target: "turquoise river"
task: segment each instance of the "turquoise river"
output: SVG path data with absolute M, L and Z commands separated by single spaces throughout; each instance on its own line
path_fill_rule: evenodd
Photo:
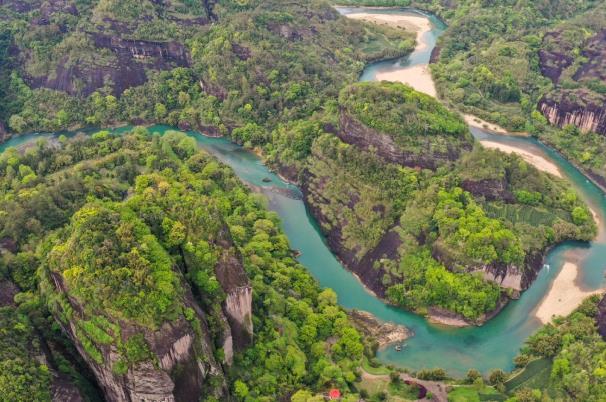
M 470 368 L 476 368 L 484 372 L 494 368 L 513 369 L 512 361 L 525 339 L 539 327 L 540 323 L 534 316 L 534 310 L 547 292 L 565 259 L 574 259 L 580 268 L 579 283 L 584 289 L 597 289 L 604 286 L 604 272 L 606 257 L 606 242 L 598 241 L 587 244 L 568 242 L 553 248 L 546 257 L 546 267 L 542 269 L 537 279 L 519 300 L 513 301 L 495 318 L 480 327 L 452 328 L 429 324 L 424 318 L 388 305 L 368 293 L 357 279 L 341 265 L 328 248 L 314 218 L 308 213 L 297 188 L 285 182 L 267 168 L 257 156 L 223 138 L 210 138 L 196 132 L 188 132 L 203 148 L 231 167 L 241 179 L 262 189 L 269 201 L 269 207 L 279 214 L 292 248 L 301 251 L 300 261 L 323 286 L 334 289 L 342 306 L 348 309 L 358 309 L 368 311 L 380 319 L 405 325 L 415 333 L 407 342 L 407 346 L 400 353 L 390 348 L 379 351 L 378 358 L 383 362 L 413 369 L 441 367 L 456 376 L 461 376 Z M 555 163 L 565 178 L 571 181 L 582 196 L 600 217 L 606 216 L 606 205 L 604 193 L 557 153 L 534 139 L 493 134 L 479 129 L 472 128 L 473 135 L 479 140 L 485 139 L 523 148 L 542 156 Z M 369 65 L 360 77 L 364 80 L 372 80 L 377 71 L 391 71 L 429 62 L 430 53 L 445 26 L 434 17 L 411 10 L 380 10 L 391 13 L 417 13 L 429 19 L 433 28 L 423 36 L 428 46 L 403 59 L 381 62 Z M 59 134 L 34 134 L 14 138 L 0 146 L 0 152 L 11 146 L 15 147 L 42 137 L 51 137 Z M 172 128 L 165 126 L 152 126 L 151 131 L 163 132 Z M 343 13 L 356 11 L 351 9 L 339 9 Z M 115 131 L 127 131 L 127 127 Z

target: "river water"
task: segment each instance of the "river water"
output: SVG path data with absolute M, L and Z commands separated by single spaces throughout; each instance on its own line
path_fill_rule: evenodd
M 316 222 L 300 199 L 300 192 L 296 187 L 283 181 L 266 167 L 257 156 L 222 138 L 208 138 L 196 132 L 188 132 L 203 148 L 231 167 L 241 179 L 261 188 L 269 201 L 269 207 L 279 214 L 292 248 L 301 251 L 300 261 L 319 282 L 322 286 L 334 289 L 342 306 L 368 311 L 380 319 L 406 325 L 416 334 L 407 341 L 407 347 L 397 353 L 391 348 L 379 351 L 378 358 L 383 362 L 414 369 L 442 367 L 452 375 L 461 376 L 471 367 L 484 372 L 494 368 L 511 369 L 513 359 L 526 338 L 541 325 L 533 313 L 566 259 L 573 257 L 581 269 L 580 282 L 585 289 L 598 289 L 604 286 L 603 272 L 606 259 L 606 244 L 599 242 L 584 244 L 568 242 L 555 247 L 545 258 L 550 268 L 542 270 L 537 279 L 519 300 L 513 301 L 496 317 L 481 327 L 451 328 L 430 324 L 422 317 L 388 305 L 368 293 L 357 279 L 338 262 L 327 246 Z M 560 155 L 533 139 L 491 134 L 483 130 L 471 128 L 475 137 L 522 147 L 537 153 L 554 162 L 565 177 L 570 180 L 585 199 L 600 216 L 606 216 L 606 204 L 603 193 Z M 421 53 L 414 53 L 406 59 L 388 61 L 371 65 L 363 72 L 362 79 L 371 79 L 378 69 L 395 69 L 428 62 L 431 49 L 445 26 L 435 18 L 426 16 L 431 21 L 433 29 L 425 35 L 430 46 Z M 11 146 L 17 146 L 40 137 L 51 137 L 59 134 L 31 134 L 11 139 L 0 146 L 0 152 Z M 151 127 L 151 131 L 164 132 L 172 127 L 158 125 Z M 392 12 L 415 13 L 410 10 Z

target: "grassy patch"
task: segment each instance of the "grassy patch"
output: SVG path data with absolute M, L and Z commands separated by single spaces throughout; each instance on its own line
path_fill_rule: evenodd
M 475 386 L 458 386 L 448 394 L 448 402 L 469 402 L 492 401 L 503 401 L 507 399 L 507 397 L 496 390 L 493 387 L 485 386 L 479 389 Z
M 518 374 L 505 383 L 506 391 L 509 393 L 514 391 L 522 386 L 530 388 L 542 389 L 546 389 L 548 386 L 552 363 L 550 359 L 543 358 L 532 361 Z
M 370 374 L 377 375 L 389 375 L 391 371 L 391 370 L 384 366 L 385 365 L 381 365 L 378 367 L 372 367 L 366 356 L 363 360 L 362 366 L 363 370 L 364 370 Z

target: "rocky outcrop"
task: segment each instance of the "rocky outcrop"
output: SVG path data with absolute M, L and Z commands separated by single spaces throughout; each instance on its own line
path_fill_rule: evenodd
M 574 58 L 569 54 L 573 49 L 571 45 L 562 39 L 562 32 L 554 31 L 553 32 L 549 32 L 544 35 L 542 48 L 539 52 L 539 65 L 542 75 L 549 78 L 554 83 L 558 83 L 561 75 L 563 71 L 574 63 Z M 547 46 L 550 42 L 553 46 Z
M 566 69 L 573 68 L 576 57 L 574 51 L 579 45 L 578 41 L 573 40 L 575 32 L 555 31 L 546 33 L 543 40 L 542 48 L 539 52 L 540 69 L 542 74 L 550 79 L 556 86 L 554 90 L 542 97 L 538 104 L 538 108 L 551 124 L 561 127 L 568 125 L 574 125 L 584 132 L 591 131 L 606 134 L 606 95 L 595 92 L 589 82 L 606 82 L 606 29 L 602 29 L 581 45 L 581 53 L 587 60 L 574 71 L 568 71 L 563 76 L 571 77 L 577 87 L 573 89 L 568 89 L 558 86 L 561 76 Z
M 19 290 L 15 284 L 11 281 L 0 279 L 0 307 L 11 306 L 15 305 L 14 301 L 14 297 L 18 292 Z
M 0 122 L 0 143 L 4 143 L 6 141 L 10 138 L 10 134 L 6 128 L 5 123 L 1 121 Z
M 383 347 L 387 345 L 402 342 L 412 336 L 411 331 L 403 325 L 399 325 L 391 322 L 384 322 L 379 320 L 370 313 L 354 309 L 348 312 L 349 317 L 351 318 L 354 324 L 366 337 L 374 339 L 377 343 L 379 347 Z
M 65 375 L 56 373 L 54 371 L 51 387 L 51 396 L 53 402 L 84 402 L 85 400 L 82 396 L 79 390 Z
M 471 144 L 461 144 L 461 146 L 448 146 L 448 152 L 437 151 L 433 149 L 429 141 L 425 142 L 423 152 L 408 152 L 404 150 L 396 142 L 392 136 L 380 132 L 366 126 L 348 113 L 343 108 L 340 113 L 340 127 L 336 134 L 344 142 L 354 145 L 364 150 L 374 152 L 386 161 L 392 163 L 415 168 L 419 168 L 435 169 L 440 165 L 449 161 L 456 160 L 464 150 L 471 150 Z
M 602 338 L 606 340 L 606 295 L 603 296 L 598 305 L 598 309 L 596 317 L 596 322 L 598 327 L 598 331 L 602 337 Z
M 561 90 L 559 94 L 551 94 L 543 97 L 538 104 L 539 109 L 551 124 L 561 127 L 568 125 L 573 125 L 585 132 L 591 131 L 603 134 L 606 134 L 606 97 L 597 97 L 588 91 L 581 89 L 576 90 Z
M 490 201 L 501 200 L 505 202 L 511 202 L 515 201 L 515 197 L 507 188 L 507 182 L 505 178 L 501 179 L 465 180 L 461 181 L 461 187 L 472 194 L 477 197 L 483 197 L 485 200 Z
M 304 175 L 302 186 L 303 197 L 310 212 L 324 229 L 326 240 L 330 248 L 342 263 L 358 277 L 365 287 L 379 297 L 385 297 L 385 287 L 382 282 L 383 277 L 385 273 L 382 268 L 374 266 L 374 262 L 380 258 L 396 258 L 397 250 L 401 243 L 399 236 L 395 231 L 388 231 L 374 249 L 370 250 L 360 258 L 356 254 L 356 250 L 349 250 L 344 244 L 342 229 L 339 224 L 330 221 L 324 210 L 323 205 L 329 205 L 329 200 L 324 197 L 325 192 L 323 184 L 328 178 L 314 176 L 307 170 Z M 343 208 L 353 209 L 357 201 L 354 193 L 353 199 L 349 199 L 349 205 L 343 205 Z
M 474 324 L 465 318 L 461 315 L 451 311 L 438 307 L 428 307 L 427 317 L 429 322 L 437 324 L 455 327 L 464 327 L 469 326 Z
M 147 81 L 147 70 L 168 70 L 179 66 L 184 67 L 190 64 L 189 54 L 182 44 L 175 42 L 163 42 L 123 39 L 118 36 L 114 36 L 97 33 L 90 33 L 87 38 L 94 49 L 108 49 L 114 55 L 114 60 L 100 64 L 74 63 L 67 54 L 59 60 L 53 73 L 40 76 L 33 76 L 27 77 L 28 82 L 32 88 L 47 88 L 65 92 L 71 95 L 89 95 L 96 90 L 106 85 L 110 85 L 114 95 L 120 95 L 125 89 L 143 84 Z
M 287 24 L 283 24 L 271 22 L 266 26 L 270 31 L 290 41 L 297 41 L 310 38 L 317 34 L 316 28 L 312 26 L 311 28 L 305 27 L 293 27 Z
M 577 81 L 581 81 L 594 79 L 602 82 L 606 81 L 606 27 L 588 40 L 583 47 L 582 54 L 588 61 L 581 65 L 579 69 L 573 74 L 573 79 Z
M 433 306 L 428 308 L 427 313 L 428 321 L 437 324 L 454 327 L 465 327 L 474 325 L 479 326 L 493 318 L 508 304 L 509 298 L 502 294 L 495 309 L 489 312 L 483 314 L 478 318 L 474 320 L 468 319 L 462 315 L 440 307 Z
M 226 295 L 226 297 L 222 305 L 225 314 L 229 325 L 229 333 L 225 337 L 226 339 L 233 338 L 233 347 L 228 349 L 240 351 L 251 343 L 253 334 L 252 311 L 252 287 L 233 243 L 226 227 L 221 232 L 219 243 L 223 251 L 215 268 L 215 272 L 217 279 Z M 231 360 L 231 355 L 227 357 Z
M 94 374 L 108 401 L 161 401 L 165 402 L 176 401 L 198 401 L 210 377 L 223 377 L 222 367 L 215 361 L 205 315 L 193 300 L 192 294 L 186 294 L 186 304 L 195 311 L 201 327 L 198 334 L 193 325 L 182 317 L 173 322 L 165 322 L 156 331 L 121 322 L 120 327 L 120 335 L 124 341 L 136 334 L 142 334 L 153 356 L 153 360 L 146 360 L 128 368 L 125 374 L 115 373 L 115 367 L 122 357 L 114 343 L 101 345 L 95 344 L 102 356 L 101 362 L 92 358 L 87 352 L 82 342 L 78 337 L 77 319 L 72 319 L 67 322 L 58 320 L 64 331 L 73 342 L 82 357 Z M 76 300 L 67 296 L 67 290 L 61 275 L 57 273 L 51 273 L 51 279 L 57 293 L 66 297 L 73 312 L 79 319 L 83 319 L 83 309 Z M 213 390 L 219 397 L 225 388 Z
M 485 280 L 497 283 L 500 287 L 514 290 L 519 295 L 520 291 L 524 290 L 524 274 L 522 270 L 515 266 L 505 266 L 501 267 L 495 266 L 486 266 L 484 269 L 480 270 Z

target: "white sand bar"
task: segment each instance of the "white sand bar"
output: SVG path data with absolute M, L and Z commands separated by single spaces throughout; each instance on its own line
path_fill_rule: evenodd
M 376 13 L 354 13 L 345 15 L 349 18 L 362 20 L 381 25 L 388 25 L 395 28 L 405 29 L 416 33 L 416 46 L 415 51 L 423 50 L 428 46 L 424 39 L 424 35 L 432 29 L 431 23 L 426 17 L 411 15 L 396 15 Z M 377 81 L 381 81 L 400 82 L 409 85 L 416 90 L 427 94 L 436 98 L 437 92 L 428 65 L 416 65 L 409 67 L 405 67 L 396 71 L 382 72 L 377 73 L 375 77 Z
M 416 50 L 424 49 L 427 45 L 422 39 L 423 35 L 431 30 L 431 25 L 428 19 L 422 16 L 408 15 L 397 15 L 377 13 L 352 13 L 345 16 L 349 18 L 362 20 L 380 25 L 387 25 L 394 28 L 404 29 L 408 31 L 416 33 L 417 39 Z
M 491 149 L 497 149 L 506 153 L 514 153 L 518 155 L 527 162 L 531 164 L 540 170 L 551 174 L 561 179 L 562 175 L 557 166 L 552 162 L 543 157 L 521 148 L 492 141 L 483 140 L 479 142 L 485 147 Z
M 549 323 L 556 316 L 567 316 L 573 311 L 589 296 L 603 292 L 603 290 L 589 291 L 582 290 L 575 282 L 578 275 L 578 266 L 570 262 L 566 262 L 556 278 L 547 294 L 540 303 L 535 315 L 543 324 Z
M 505 134 L 509 133 L 503 128 L 493 123 L 490 123 L 475 116 L 468 114 L 463 114 L 464 119 L 468 125 L 482 129 L 486 129 L 492 131 L 496 133 Z

